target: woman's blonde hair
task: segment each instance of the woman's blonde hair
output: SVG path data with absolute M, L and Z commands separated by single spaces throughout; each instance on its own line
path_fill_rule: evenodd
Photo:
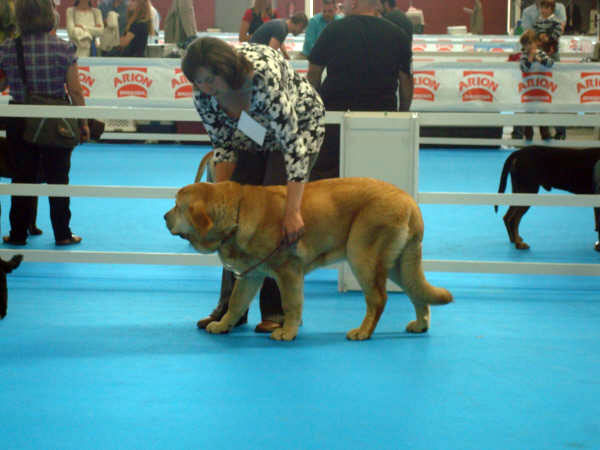
M 128 10 L 128 17 L 127 24 L 125 30 L 125 34 L 129 31 L 131 26 L 136 22 L 146 22 L 148 29 L 149 36 L 150 35 L 154 34 L 154 30 L 152 22 L 152 18 L 151 5 L 149 0 L 136 0 L 136 7 L 132 9 Z
M 42 32 L 49 32 L 53 29 L 55 24 L 54 7 L 52 0 L 16 0 L 15 7 L 15 12 L 17 27 L 21 34 L 24 35 Z
M 241 88 L 248 75 L 253 69 L 252 64 L 241 54 L 230 45 L 221 39 L 210 37 L 205 37 L 194 40 L 188 47 L 182 61 L 182 70 L 190 82 L 194 83 L 198 69 L 203 67 L 211 71 L 214 75 L 222 77 L 233 90 Z

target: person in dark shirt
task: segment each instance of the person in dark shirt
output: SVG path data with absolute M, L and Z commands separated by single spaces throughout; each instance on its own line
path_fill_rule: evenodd
M 258 28 L 264 23 L 268 22 L 270 20 L 279 18 L 277 11 L 272 8 L 270 0 L 255 0 L 253 7 L 246 10 L 242 19 L 238 37 L 240 42 L 247 42 Z
M 152 32 L 153 28 L 150 4 L 149 0 L 131 0 L 131 8 L 128 12 L 128 20 L 124 35 L 121 35 L 120 42 L 121 51 L 120 56 L 129 57 L 144 57 L 147 47 L 148 37 Z
M 290 32 L 295 36 L 303 32 L 308 23 L 307 16 L 301 12 L 294 14 L 290 19 L 276 19 L 266 22 L 256 30 L 250 39 L 250 43 L 267 45 L 276 50 L 280 50 L 283 55 L 286 59 L 290 59 L 283 44 L 285 39 Z
M 409 36 L 411 45 L 412 47 L 413 31 L 413 25 L 410 19 L 406 15 L 402 10 L 396 9 L 396 0 L 381 0 L 381 8 L 380 12 L 382 17 L 392 22 L 401 27 L 408 36 Z
M 378 17 L 379 0 L 356 0 L 348 16 L 329 25 L 323 30 L 311 52 L 309 59 L 308 79 L 319 92 L 328 111 L 398 111 L 397 92 L 400 102 L 399 109 L 404 112 L 409 110 L 412 98 L 412 73 L 411 66 L 412 52 L 409 36 L 398 26 L 385 19 Z M 325 139 L 319 158 L 312 172 L 312 179 L 339 177 L 339 125 L 327 125 Z M 325 81 L 321 82 L 324 69 L 328 72 Z

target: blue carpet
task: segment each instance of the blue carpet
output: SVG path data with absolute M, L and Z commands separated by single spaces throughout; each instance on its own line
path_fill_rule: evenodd
M 212 336 L 197 330 L 194 323 L 213 308 L 219 286 L 219 268 L 116 265 L 26 263 L 9 277 L 9 315 L 0 324 L 0 425 L 2 449 L 256 449 L 274 446 L 296 449 L 525 449 L 600 448 L 599 403 L 600 280 L 593 277 L 446 274 L 428 273 L 429 280 L 454 292 L 455 304 L 432 309 L 432 328 L 426 335 L 412 336 L 402 330 L 415 314 L 404 294 L 392 294 L 372 340 L 358 343 L 345 341 L 345 332 L 361 322 L 365 307 L 361 293 L 338 294 L 336 272 L 324 268 L 307 276 L 304 323 L 294 343 L 276 343 L 251 331 L 260 318 L 256 303 L 251 307 L 249 323 L 224 336 Z M 425 258 L 589 261 L 598 262 L 599 255 L 591 249 L 592 213 L 586 208 L 571 208 L 555 217 L 554 208 L 534 207 L 523 220 L 523 233 L 532 245 L 530 253 L 510 249 L 500 215 L 490 207 L 452 207 L 425 205 Z M 74 153 L 71 184 L 180 186 L 191 182 L 206 147 L 113 145 L 84 145 Z M 73 198 L 73 229 L 85 238 L 81 250 L 192 251 L 185 242 L 168 234 L 161 218 L 172 201 Z M 495 192 L 505 151 L 423 150 L 420 163 L 421 191 Z M 28 248 L 53 248 L 45 198 L 40 199 L 39 224 L 46 234 L 29 240 Z M 2 228 L 7 231 L 8 198 L 2 197 Z

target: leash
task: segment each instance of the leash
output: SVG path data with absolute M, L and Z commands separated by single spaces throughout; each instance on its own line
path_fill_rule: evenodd
M 296 245 L 304 233 L 301 232 L 297 240 L 290 242 L 284 237 L 276 248 L 273 249 L 270 253 L 253 265 L 241 272 L 238 271 L 228 264 L 222 264 L 226 269 L 232 272 L 237 279 L 243 278 L 262 264 L 268 260 L 281 250 Z M 239 226 L 239 220 L 241 205 L 241 198 L 238 206 L 235 229 L 221 243 L 219 248 L 231 240 L 236 233 Z

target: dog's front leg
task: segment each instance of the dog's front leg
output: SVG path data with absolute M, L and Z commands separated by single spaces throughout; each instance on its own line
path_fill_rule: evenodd
M 276 279 L 282 298 L 282 307 L 284 314 L 284 319 L 283 326 L 274 330 L 271 335 L 272 339 L 280 341 L 291 341 L 297 336 L 299 327 L 302 319 L 303 295 L 304 274 L 301 268 L 293 268 L 293 270 L 282 272 L 277 274 Z
M 236 280 L 229 302 L 227 311 L 220 321 L 215 321 L 208 324 L 206 329 L 209 333 L 216 334 L 227 333 L 233 328 L 248 308 L 253 298 L 262 284 L 264 278 L 260 277 L 253 277 L 249 278 L 244 278 Z

